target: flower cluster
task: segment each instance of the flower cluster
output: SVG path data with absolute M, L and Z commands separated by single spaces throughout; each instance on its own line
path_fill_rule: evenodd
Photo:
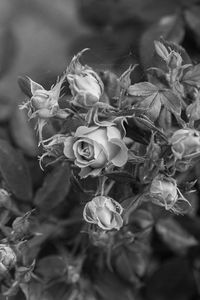
M 131 213 L 135 208 L 134 200 L 139 198 L 134 191 L 136 182 L 143 195 L 149 197 L 140 197 L 166 209 L 178 213 L 183 213 L 180 203 L 190 203 L 185 198 L 178 187 L 176 177 L 179 171 L 186 172 L 200 153 L 200 134 L 194 123 L 194 118 L 186 120 L 181 115 L 190 117 L 187 107 L 192 105 L 186 103 L 185 96 L 188 90 L 188 78 L 192 71 L 191 65 L 185 64 L 181 52 L 165 41 L 155 41 L 156 54 L 163 60 L 167 67 L 167 73 L 157 69 L 150 70 L 151 74 L 149 82 L 142 82 L 131 85 L 131 74 L 136 66 L 132 66 L 119 77 L 114 73 L 107 71 L 98 73 L 90 67 L 80 63 L 80 58 L 87 49 L 83 50 L 74 57 L 64 73 L 49 91 L 29 78 L 23 81 L 26 86 L 25 90 L 29 89 L 29 99 L 24 107 L 28 108 L 28 116 L 37 120 L 39 135 L 39 141 L 43 147 L 44 151 L 40 159 L 41 165 L 48 157 L 51 162 L 66 161 L 71 165 L 72 174 L 80 184 L 86 177 L 98 178 L 97 190 L 93 191 L 93 199 L 87 202 L 83 210 L 83 217 L 91 228 L 98 226 L 101 231 L 119 230 L 129 218 Z M 113 186 L 117 187 L 118 180 L 127 179 L 133 192 L 130 203 L 123 202 L 123 197 L 118 199 L 108 196 Z M 52 134 L 45 136 L 42 129 L 49 124 L 54 130 Z M 197 95 L 195 86 L 192 96 Z M 69 90 L 65 89 L 68 84 Z

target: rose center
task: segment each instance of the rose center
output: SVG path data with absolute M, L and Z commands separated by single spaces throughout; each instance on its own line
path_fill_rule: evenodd
M 83 141 L 80 144 L 79 153 L 81 156 L 88 160 L 92 159 L 94 155 L 94 151 L 92 145 L 89 144 Z

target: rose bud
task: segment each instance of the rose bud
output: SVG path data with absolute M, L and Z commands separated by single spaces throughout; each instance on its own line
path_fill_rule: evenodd
M 172 151 L 176 160 L 179 159 L 189 159 L 195 156 L 199 153 L 200 153 L 200 135 L 198 130 L 193 129 L 187 128 L 189 129 L 180 129 L 175 132 L 172 136 L 170 140 L 171 146 Z
M 111 198 L 104 196 L 98 196 L 94 198 L 91 201 L 86 204 L 83 212 L 83 216 L 86 222 L 96 224 L 102 229 L 105 230 L 110 230 L 115 229 L 119 230 L 122 226 L 123 224 L 123 220 L 121 216 L 123 209 L 121 205 L 116 201 Z
M 122 167 L 127 162 L 128 156 L 128 150 L 123 139 L 124 135 L 123 130 L 118 129 L 117 125 L 113 124 L 112 126 L 104 127 L 93 126 L 91 127 L 82 126 L 78 127 L 73 138 L 72 136 L 66 137 L 64 144 L 64 155 L 68 158 L 74 161 L 75 165 L 82 169 L 79 175 L 83 178 L 87 177 L 88 175 L 97 176 L 101 173 L 102 169 L 106 167 L 110 163 L 118 167 Z
M 172 51 L 171 51 L 167 59 L 167 64 L 169 68 L 173 69 L 180 68 L 182 64 L 182 60 L 183 61 L 181 56 L 178 52 Z
M 72 102 L 74 105 L 85 108 L 90 108 L 94 106 L 94 105 L 98 103 L 104 91 L 104 86 L 102 81 L 98 74 L 91 68 L 88 66 L 82 66 L 79 61 L 79 58 L 85 50 L 84 50 L 80 52 L 73 58 L 71 63 L 68 69 L 68 73 L 67 77 L 72 94 L 74 98 Z
M 163 175 L 157 175 L 152 182 L 150 188 L 150 197 L 153 203 L 157 204 L 157 205 L 165 207 L 166 210 L 171 210 L 176 213 L 180 213 L 181 211 L 181 206 L 179 210 L 179 207 L 176 202 L 181 200 L 187 202 L 188 205 L 190 203 L 184 197 L 181 193 L 177 186 L 176 180 L 170 177 L 167 177 Z
M 66 78 L 66 77 L 65 73 L 50 90 L 45 90 L 42 85 L 39 84 L 27 77 L 26 81 L 27 81 L 30 87 L 30 92 L 32 96 L 28 102 L 21 106 L 21 108 L 28 108 L 29 110 L 28 114 L 30 118 L 37 116 L 41 118 L 47 119 L 55 115 L 55 111 L 59 110 L 58 101 L 60 96 L 61 88 L 63 83 Z
M 15 266 L 17 259 L 15 252 L 14 252 L 10 246 L 4 244 L 0 244 L 0 273 L 1 275 L 5 274 L 9 270 Z

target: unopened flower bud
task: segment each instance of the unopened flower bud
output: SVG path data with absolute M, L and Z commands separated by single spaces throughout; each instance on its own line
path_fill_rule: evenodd
M 171 51 L 167 59 L 167 64 L 169 68 L 174 69 L 179 68 L 182 64 L 182 58 L 180 54 L 174 51 Z
M 97 224 L 101 229 L 106 230 L 116 229 L 118 230 L 122 227 L 123 223 L 123 220 L 121 216 L 123 209 L 121 205 L 116 201 L 109 197 L 105 196 L 97 196 L 87 203 L 84 209 L 83 214 L 85 220 L 89 223 Z
M 194 129 L 187 128 L 189 129 L 181 129 L 176 131 L 172 136 L 170 141 L 171 143 L 171 148 L 174 155 L 175 159 L 181 159 L 188 158 L 188 159 L 194 155 L 200 152 L 200 136 L 199 131 L 198 131 Z
M 160 203 L 165 203 L 168 205 L 169 205 L 174 202 L 175 202 L 178 197 L 176 181 L 172 178 L 161 176 L 159 176 L 159 175 L 155 177 L 151 184 L 150 189 L 150 195 L 156 199 L 158 199 L 162 202 Z
M 149 192 L 150 194 L 151 201 L 155 204 L 165 207 L 166 210 L 170 210 L 176 213 L 183 213 L 181 206 L 182 206 L 181 202 L 190 203 L 184 197 L 181 193 L 177 186 L 176 180 L 170 177 L 168 177 L 158 174 L 154 179 L 151 184 Z
M 82 66 L 79 61 L 79 58 L 81 55 L 85 50 L 83 50 L 83 51 L 77 54 L 72 60 L 69 67 L 68 72 L 67 78 L 70 85 L 70 87 L 72 94 L 74 98 L 73 100 L 73 104 L 77 105 L 77 106 L 86 108 L 90 108 L 97 103 L 98 103 L 102 95 L 104 90 L 104 86 L 102 81 L 98 74 L 91 68 L 87 66 Z
M 67 77 L 70 84 L 70 88 L 74 97 L 74 104 L 79 106 L 82 107 L 91 107 L 98 102 L 99 102 L 101 96 L 103 92 L 103 84 L 100 78 L 97 73 L 90 69 L 86 69 L 79 74 L 69 74 Z

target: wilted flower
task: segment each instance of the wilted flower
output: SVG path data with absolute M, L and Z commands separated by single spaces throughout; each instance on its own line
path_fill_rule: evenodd
M 153 203 L 157 204 L 157 205 L 165 207 L 166 210 L 171 210 L 176 213 L 181 213 L 181 205 L 179 208 L 178 201 L 181 201 L 179 200 L 189 203 L 183 196 L 177 186 L 176 180 L 170 177 L 167 177 L 163 175 L 157 175 L 153 180 L 151 184 L 149 194 L 150 192 L 150 197 Z
M 123 220 L 121 216 L 123 209 L 121 205 L 116 201 L 109 197 L 105 196 L 98 196 L 94 198 L 91 201 L 86 204 L 83 212 L 83 216 L 85 220 L 89 223 L 97 224 L 101 229 L 106 230 L 110 230 L 115 229 L 119 230 L 122 226 L 123 224 Z
M 172 136 L 170 140 L 171 146 L 172 151 L 176 160 L 187 159 L 194 157 L 198 154 L 200 154 L 200 136 L 199 131 L 198 131 L 194 129 L 187 128 L 189 129 L 180 129 L 175 132 Z
M 102 81 L 98 74 L 91 68 L 88 65 L 82 66 L 79 61 L 79 58 L 86 49 L 84 49 L 84 50 L 80 52 L 73 58 L 71 63 L 68 69 L 68 73 L 67 77 L 73 97 L 74 97 L 72 103 L 77 106 L 85 108 L 91 108 L 96 104 L 98 103 L 102 95 L 104 90 L 104 86 Z
M 73 137 L 71 136 L 67 137 L 64 143 L 64 155 L 68 158 L 73 160 L 77 166 L 81 168 L 81 171 L 79 175 L 83 178 L 87 177 L 89 175 L 95 176 L 99 175 L 103 168 L 105 168 L 107 164 L 113 164 L 114 166 L 121 167 L 127 162 L 128 156 L 128 150 L 123 140 L 123 130 L 120 131 L 116 124 L 112 123 L 114 125 L 105 127 L 94 126 L 90 127 L 82 126 L 78 127 Z
M 10 246 L 4 244 L 0 244 L 0 271 L 1 275 L 2 275 L 15 266 L 17 259 L 15 252 L 14 252 Z

